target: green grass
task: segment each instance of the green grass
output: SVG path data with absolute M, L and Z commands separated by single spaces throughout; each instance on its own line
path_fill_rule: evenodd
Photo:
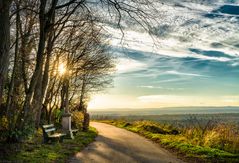
M 210 162 L 239 162 L 239 154 L 237 153 L 232 153 L 222 150 L 205 146 L 201 146 L 196 144 L 193 144 L 191 140 L 181 133 L 173 134 L 176 129 L 175 129 L 171 126 L 160 125 L 160 124 L 154 122 L 146 121 L 138 121 L 132 122 L 130 123 L 125 121 L 119 120 L 107 120 L 103 121 L 100 122 L 102 122 L 110 124 L 118 127 L 123 128 L 128 130 L 139 134 L 160 144 L 164 147 L 171 150 L 186 160 L 192 161 L 193 162 L 197 161 Z
M 93 128 L 89 128 L 91 129 L 87 132 L 78 132 L 74 140 L 68 139 L 64 139 L 64 143 L 42 144 L 41 141 L 42 141 L 40 135 L 39 135 L 31 141 L 20 144 L 0 144 L 2 149 L 0 151 L 3 155 L 0 155 L 0 160 L 8 161 L 12 161 L 31 162 L 45 163 L 50 162 L 64 162 L 76 153 L 83 149 L 86 146 L 93 141 L 97 135 L 97 131 Z

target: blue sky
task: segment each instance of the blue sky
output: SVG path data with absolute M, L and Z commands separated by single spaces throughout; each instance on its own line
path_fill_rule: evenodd
M 109 89 L 103 93 L 94 95 L 89 105 L 89 109 L 124 108 L 155 108 L 175 106 L 239 106 L 239 32 L 238 28 L 239 22 L 239 1 L 228 1 L 214 0 L 216 1 L 190 2 L 189 0 L 180 2 L 174 1 L 169 1 L 162 4 L 158 4 L 159 13 L 157 13 L 159 25 L 155 26 L 155 32 L 158 36 L 153 39 L 146 33 L 140 30 L 136 31 L 131 28 L 126 29 L 123 41 L 121 41 L 121 35 L 120 31 L 111 27 L 107 27 L 108 31 L 112 34 L 112 38 L 111 42 L 112 46 L 111 52 L 118 57 L 114 82 L 114 88 Z

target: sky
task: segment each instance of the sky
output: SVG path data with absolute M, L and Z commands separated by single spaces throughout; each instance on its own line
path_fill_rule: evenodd
M 193 106 L 239 106 L 239 26 L 239 1 L 231 0 L 226 1 L 220 0 L 200 0 L 193 2 L 189 0 L 179 1 L 167 1 L 163 4 L 156 6 L 159 10 L 158 17 L 159 24 L 155 29 L 156 37 L 152 38 L 147 33 L 129 28 L 124 31 L 124 37 L 121 41 L 122 33 L 118 30 L 108 26 L 107 29 L 112 35 L 111 44 L 112 46 L 111 51 L 117 58 L 116 72 L 114 79 L 113 87 L 93 96 L 89 104 L 89 110 L 95 109 L 124 108 L 151 108 Z

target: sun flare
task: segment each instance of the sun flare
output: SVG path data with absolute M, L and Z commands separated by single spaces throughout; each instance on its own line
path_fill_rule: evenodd
M 60 64 L 58 68 L 58 71 L 60 75 L 64 75 L 66 71 L 66 68 L 64 64 Z

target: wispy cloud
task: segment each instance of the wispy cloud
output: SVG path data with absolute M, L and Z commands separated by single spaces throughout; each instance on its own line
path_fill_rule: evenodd
M 239 72 L 239 35 L 238 28 L 239 22 L 238 15 L 223 13 L 220 15 L 212 15 L 224 7 L 228 1 L 217 0 L 213 1 L 210 0 L 184 1 L 171 0 L 157 6 L 161 13 L 157 13 L 159 25 L 155 27 L 155 34 L 159 35 L 153 39 L 146 33 L 134 28 L 126 28 L 124 32 L 126 36 L 121 41 L 122 35 L 120 30 L 110 27 L 105 27 L 112 35 L 112 51 L 119 56 L 119 61 L 117 65 L 117 71 L 116 86 L 112 92 L 112 96 L 108 96 L 97 101 L 97 105 L 102 105 L 102 109 L 108 106 L 113 107 L 117 106 L 126 107 L 152 107 L 197 105 L 198 106 L 212 106 L 239 105 L 237 94 L 239 90 L 238 84 L 239 80 L 238 76 Z M 230 3 L 236 3 L 238 7 L 239 1 L 230 1 Z M 114 97 L 117 93 L 123 95 L 119 97 Z M 119 49 L 123 47 L 125 51 Z M 229 88 L 228 84 L 232 85 Z M 126 98 L 124 96 L 131 96 Z
M 173 71 L 166 71 L 165 74 L 169 74 L 183 76 L 187 76 L 200 77 L 209 77 L 209 76 L 198 74 L 192 73 L 188 73 L 180 72 L 172 70 Z
M 128 28 L 125 32 L 125 37 L 123 41 L 123 46 L 127 48 L 147 52 L 153 52 L 157 54 L 173 57 L 189 57 L 208 60 L 223 62 L 231 61 L 231 56 L 239 57 L 238 46 L 238 20 L 237 15 L 230 15 L 230 19 L 222 14 L 223 16 L 213 19 L 204 15 L 219 9 L 224 5 L 219 1 L 215 1 L 207 4 L 206 2 L 202 3 L 188 2 L 174 2 L 170 1 L 163 4 L 165 5 L 159 4 L 160 11 L 159 16 L 159 25 L 155 27 L 156 35 L 162 29 L 168 33 L 165 35 L 161 35 L 154 40 L 146 33 L 140 32 Z M 205 51 L 216 51 L 225 53 L 225 56 L 208 56 L 201 54 L 196 54 L 189 50 L 189 48 L 194 48 L 201 49 Z M 119 46 L 122 40 L 121 39 L 122 33 L 118 30 L 110 27 L 106 28 L 113 34 L 114 38 L 112 42 L 113 46 Z M 214 46 L 219 45 L 221 46 Z
M 140 88 L 154 89 L 158 89 L 167 90 L 176 91 L 181 90 L 185 90 L 185 88 L 178 88 L 166 87 L 156 86 L 148 85 L 145 85 L 141 86 L 137 86 Z
M 162 89 L 162 87 L 160 86 L 154 86 L 148 85 L 145 85 L 141 86 L 137 86 L 141 88 L 155 89 Z
M 173 79 L 159 80 L 154 82 L 157 83 L 166 83 L 179 82 L 186 81 L 189 79 L 185 78 L 173 78 Z
M 119 58 L 116 67 L 118 73 L 122 73 L 136 71 L 141 69 L 145 69 L 147 66 L 147 64 L 143 63 L 133 59 L 127 58 Z

